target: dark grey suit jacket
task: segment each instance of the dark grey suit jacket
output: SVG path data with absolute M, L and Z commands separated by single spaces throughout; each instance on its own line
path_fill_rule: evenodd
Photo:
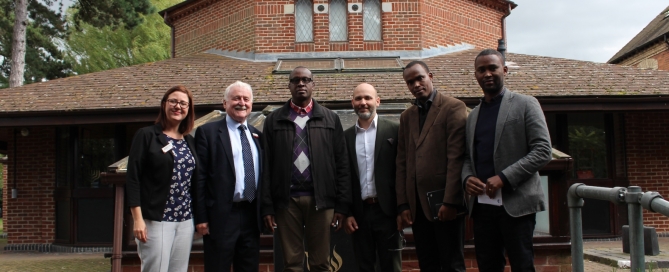
M 393 217 L 397 215 L 396 195 L 395 184 L 395 160 L 397 152 L 397 137 L 399 124 L 379 117 L 377 121 L 377 127 L 374 157 L 374 161 L 375 171 L 374 175 L 377 194 L 381 208 L 386 215 Z M 352 200 L 352 213 L 354 217 L 361 217 L 363 212 L 363 203 L 361 197 L 361 191 L 358 166 L 357 161 L 357 154 L 355 149 L 356 139 L 356 131 L 355 124 L 344 132 L 348 150 L 350 167 L 352 172 L 351 176 Z
M 502 202 L 508 214 L 517 217 L 546 210 L 545 202 L 538 171 L 550 161 L 552 152 L 549 133 L 543 112 L 538 101 L 534 97 L 511 92 L 507 89 L 501 102 L 495 131 L 494 156 L 495 172 L 504 174 L 507 178 L 510 185 L 502 187 Z M 462 171 L 463 189 L 468 176 L 476 176 L 474 155 L 474 136 L 480 105 L 472 110 L 467 119 L 466 132 L 466 147 L 465 160 Z M 469 213 L 471 214 L 476 196 L 471 196 L 468 202 Z
M 225 118 L 223 120 L 203 125 L 197 128 L 195 138 L 195 143 L 198 154 L 197 178 L 194 185 L 193 203 L 195 224 L 208 222 L 211 236 L 215 240 L 229 227 L 239 227 L 225 224 L 232 208 L 235 186 L 235 176 L 234 163 L 230 138 Z M 259 214 L 262 173 L 262 160 L 260 159 L 258 183 L 256 194 L 256 211 L 258 218 L 258 230 L 262 231 Z M 261 133 L 255 127 L 248 125 L 250 132 L 259 136 L 254 138 L 255 145 L 258 149 L 258 157 L 262 158 Z

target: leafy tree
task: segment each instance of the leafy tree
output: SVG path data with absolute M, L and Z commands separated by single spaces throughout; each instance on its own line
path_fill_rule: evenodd
M 70 33 L 62 12 L 63 6 L 62 0 L 28 0 L 28 15 L 26 35 L 25 72 L 23 77 L 26 84 L 51 79 L 65 77 L 71 74 L 71 64 L 66 60 L 61 48 Z M 131 29 L 141 24 L 144 19 L 144 15 L 154 13 L 155 9 L 149 0 L 73 0 L 73 5 L 76 9 L 72 15 L 71 24 L 77 26 L 88 24 L 98 27 L 108 26 L 113 29 L 122 26 L 127 29 Z M 16 7 L 13 0 L 0 0 L 0 88 L 8 87 L 8 78 L 14 65 L 11 61 L 12 49 L 12 36 L 15 16 L 14 11 Z M 59 4 L 59 9 L 56 11 L 51 8 Z
M 140 15 L 140 19 L 145 22 L 130 30 L 123 24 L 99 28 L 91 24 L 83 23 L 78 24 L 80 31 L 71 34 L 67 41 L 67 60 L 73 64 L 73 70 L 78 74 L 82 74 L 166 59 L 170 57 L 170 40 L 171 36 L 170 29 L 164 22 L 159 14 L 155 13 L 147 16 Z M 151 0 L 152 4 L 160 10 L 174 5 L 184 0 Z M 70 16 L 72 22 L 76 17 L 76 13 Z
M 55 4 L 53 0 L 41 2 L 34 0 L 29 0 L 27 8 L 28 16 L 26 31 L 25 66 L 23 78 L 27 84 L 47 79 L 66 77 L 69 73 L 69 64 L 63 60 L 63 55 L 56 42 L 66 37 L 67 33 L 65 22 L 60 12 L 49 8 Z M 15 5 L 13 0 L 0 0 L 0 53 L 0 87 L 7 87 L 11 69 L 12 41 Z
M 81 22 L 85 22 L 95 27 L 100 28 L 107 26 L 111 27 L 115 29 L 123 24 L 127 29 L 131 29 L 141 24 L 143 20 L 141 15 L 146 14 L 151 14 L 156 11 L 149 0 L 78 0 L 72 7 L 78 11 L 75 13 L 73 19 L 78 27 Z

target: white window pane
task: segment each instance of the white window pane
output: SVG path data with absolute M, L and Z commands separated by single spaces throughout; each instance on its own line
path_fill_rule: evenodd
M 313 14 L 312 7 L 313 5 L 311 0 L 297 0 L 295 6 L 295 28 L 296 42 L 313 42 Z
M 377 41 L 382 40 L 381 31 L 381 5 L 380 0 L 365 0 L 363 3 L 363 32 L 364 40 Z
M 329 15 L 330 25 L 330 41 L 347 41 L 347 7 L 346 0 L 331 0 L 330 5 Z

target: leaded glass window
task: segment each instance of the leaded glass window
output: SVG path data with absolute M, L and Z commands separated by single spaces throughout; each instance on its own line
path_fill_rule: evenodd
M 380 0 L 364 0 L 363 5 L 363 32 L 364 40 L 369 41 L 378 41 L 382 40 L 381 31 L 381 5 Z
M 331 0 L 330 3 L 329 17 L 330 33 L 330 41 L 347 41 L 347 9 L 346 0 Z
M 311 0 L 297 0 L 295 6 L 295 28 L 296 42 L 313 42 L 313 14 L 312 7 L 313 5 Z

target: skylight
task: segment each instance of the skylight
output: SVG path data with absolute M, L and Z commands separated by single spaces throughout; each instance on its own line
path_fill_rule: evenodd
M 339 72 L 343 73 L 350 72 L 383 72 L 402 71 L 404 66 L 399 57 L 369 57 L 365 58 L 343 58 L 321 59 L 279 59 L 273 71 L 275 73 L 290 73 L 295 67 L 302 66 L 309 68 L 313 72 L 330 72 L 334 73 Z

